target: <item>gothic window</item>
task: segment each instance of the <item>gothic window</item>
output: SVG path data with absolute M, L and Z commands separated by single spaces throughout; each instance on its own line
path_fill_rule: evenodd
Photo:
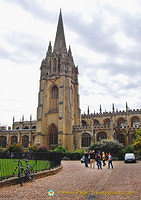
M 101 141 L 103 139 L 107 139 L 107 134 L 104 132 L 99 132 L 97 135 L 97 141 Z
M 16 145 L 17 141 L 17 136 L 11 136 L 11 145 L 15 143 Z
M 49 145 L 54 145 L 58 144 L 58 131 L 57 127 L 53 124 L 52 124 L 49 129 Z
M 58 111 L 58 90 L 57 86 L 53 86 L 51 92 L 51 110 L 56 111 Z
M 119 134 L 118 137 L 118 141 L 123 144 L 125 144 L 125 136 L 123 134 Z
M 22 137 L 22 145 L 24 148 L 28 148 L 29 142 L 29 137 L 25 135 L 23 136 Z
M 82 136 L 82 147 L 89 147 L 91 144 L 91 135 L 88 133 L 83 133 Z
M 138 128 L 140 125 L 140 121 L 138 117 L 134 117 L 133 119 L 132 117 L 131 123 L 131 127 L 132 127 L 136 128 L 134 127 Z
M 24 129 L 29 129 L 29 127 L 27 126 L 25 126 Z
M 99 121 L 95 119 L 94 121 L 94 125 L 98 125 L 99 123 Z
M 124 128 L 125 126 L 125 120 L 123 118 L 119 118 L 117 122 L 118 127 L 120 128 Z
M 82 126 L 87 126 L 87 122 L 84 120 L 82 120 Z
M 57 61 L 55 57 L 54 59 L 53 64 L 53 72 L 56 72 Z
M 6 148 L 6 137 L 4 136 L 0 136 L 0 147 L 2 148 Z
M 110 125 L 110 119 L 108 118 L 104 120 L 104 125 Z

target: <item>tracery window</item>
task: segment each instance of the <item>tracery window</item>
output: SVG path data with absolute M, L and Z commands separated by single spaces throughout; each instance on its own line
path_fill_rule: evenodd
M 101 141 L 103 139 L 107 139 L 107 134 L 104 132 L 99 132 L 97 135 L 97 141 Z
M 29 142 L 29 137 L 25 135 L 23 136 L 22 137 L 22 145 L 24 148 L 28 148 Z
M 87 122 L 84 120 L 82 120 L 82 126 L 87 126 Z
M 122 118 L 118 119 L 118 120 L 117 124 L 119 128 L 124 128 L 125 126 L 125 120 Z
M 54 111 L 58 111 L 58 90 L 57 86 L 53 86 L 51 92 L 51 110 Z
M 6 137 L 4 136 L 0 136 L 0 147 L 2 148 L 6 148 Z
M 83 133 L 82 136 L 82 147 L 89 147 L 91 144 L 91 135 L 88 133 Z
M 17 136 L 11 136 L 11 144 L 14 144 L 15 143 L 16 145 L 17 141 Z
M 99 123 L 99 121 L 95 119 L 94 121 L 94 125 L 98 125 Z
M 137 129 L 140 125 L 140 121 L 138 117 L 134 117 L 131 121 L 131 127 L 135 127 L 133 128 L 137 127 Z

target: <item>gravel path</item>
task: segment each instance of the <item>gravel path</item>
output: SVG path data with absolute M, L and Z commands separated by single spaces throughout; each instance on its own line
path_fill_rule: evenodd
M 134 164 L 126 164 L 122 161 L 113 162 L 114 166 L 114 169 L 107 169 L 107 166 L 103 167 L 103 169 L 97 169 L 97 166 L 95 169 L 85 168 L 84 164 L 81 164 L 80 161 L 62 161 L 63 167 L 62 171 L 55 175 L 35 180 L 34 182 L 30 183 L 25 183 L 22 188 L 20 185 L 15 185 L 8 187 L 0 188 L 0 200 L 51 200 L 49 199 L 56 200 L 79 200 L 96 199 L 101 200 L 105 199 L 112 200 L 141 200 L 141 160 Z M 48 194 L 48 190 L 53 189 L 55 193 L 55 195 L 51 197 Z

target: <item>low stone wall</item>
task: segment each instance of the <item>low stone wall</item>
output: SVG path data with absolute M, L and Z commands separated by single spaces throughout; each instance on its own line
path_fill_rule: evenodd
M 35 174 L 35 179 L 43 178 L 44 177 L 54 175 L 61 171 L 63 167 L 62 165 L 57 168 L 55 168 L 48 170 L 43 171 L 36 173 Z M 19 184 L 19 178 L 17 177 L 10 177 L 12 178 L 5 179 L 2 181 L 0 181 L 0 188 L 3 187 L 5 187 L 13 185 Z

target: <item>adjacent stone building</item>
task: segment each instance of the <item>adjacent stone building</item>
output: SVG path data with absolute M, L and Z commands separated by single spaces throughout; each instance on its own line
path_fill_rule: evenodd
M 61 10 L 60 12 L 55 41 L 53 48 L 50 41 L 45 59 L 42 60 L 40 68 L 41 72 L 38 99 L 37 116 L 37 120 L 33 121 L 31 117 L 29 121 L 24 121 L 24 116 L 20 122 L 15 122 L 14 117 L 12 128 L 9 127 L 7 131 L 5 127 L 0 126 L 0 147 L 5 148 L 9 145 L 15 143 L 21 143 L 25 149 L 32 145 L 46 145 L 49 150 L 59 145 L 65 146 L 68 150 L 73 150 L 79 148 L 87 148 L 93 143 L 99 141 L 104 138 L 113 138 L 126 145 L 131 144 L 135 135 L 136 129 L 140 129 L 141 114 L 141 110 L 130 110 L 126 102 L 126 111 L 115 111 L 114 105 L 113 103 L 112 112 L 102 112 L 101 105 L 99 113 L 90 114 L 89 107 L 87 114 L 81 114 L 79 103 L 79 94 L 78 71 L 78 67 L 75 66 L 70 46 L 67 51 L 66 45 Z

